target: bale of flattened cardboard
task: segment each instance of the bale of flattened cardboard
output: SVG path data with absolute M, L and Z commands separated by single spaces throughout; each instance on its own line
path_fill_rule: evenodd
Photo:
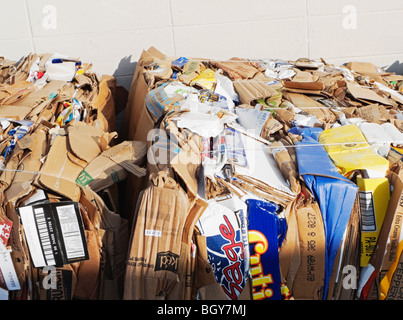
M 138 219 L 137 198 L 141 204 L 141 216 L 149 214 L 142 189 L 151 188 L 149 176 L 166 175 L 184 191 L 193 210 L 186 225 L 180 246 L 178 241 L 173 254 L 166 253 L 165 261 L 179 261 L 179 270 L 171 270 L 172 288 L 183 288 L 171 291 L 165 287 L 165 298 L 179 295 L 182 299 L 224 297 L 217 278 L 213 256 L 206 255 L 206 250 L 210 253 L 215 244 L 206 242 L 214 233 L 214 224 L 199 224 L 209 202 L 216 203 L 232 197 L 245 201 L 250 198 L 256 198 L 276 204 L 287 222 L 288 231 L 279 245 L 282 299 L 354 299 L 364 292 L 357 282 L 366 283 L 366 271 L 359 263 L 362 242 L 363 222 L 360 212 L 369 213 L 365 201 L 355 201 L 346 230 L 338 230 L 344 236 L 337 251 L 332 269 L 326 297 L 322 293 L 326 240 L 324 221 L 316 194 L 310 194 L 299 175 L 295 146 L 304 137 L 295 128 L 312 128 L 311 138 L 320 139 L 315 129 L 325 130 L 353 124 L 364 131 L 363 123 L 382 125 L 389 124 L 402 133 L 403 77 L 383 70 L 370 63 L 352 62 L 342 66 L 333 66 L 322 60 L 299 59 L 294 61 L 231 58 L 225 61 L 184 57 L 168 57 L 153 47 L 142 53 L 137 65 L 129 95 L 126 111 L 125 139 L 147 142 L 148 152 L 147 173 L 142 177 L 128 176 L 127 185 L 132 233 L 138 240 L 129 242 L 134 251 L 138 242 L 149 237 L 158 238 L 159 232 L 139 233 L 147 221 Z M 376 247 L 372 244 L 374 255 L 371 260 L 380 269 L 378 258 L 387 249 L 389 259 L 383 266 L 388 269 L 396 255 L 400 226 L 398 216 L 388 213 Z M 366 134 L 369 143 L 366 147 L 387 156 L 390 165 L 399 175 L 402 157 L 400 135 L 393 141 L 382 142 L 382 148 L 377 147 L 381 137 Z M 147 293 L 142 288 L 146 280 L 144 271 L 134 272 L 134 261 L 129 265 L 127 297 L 157 298 L 154 289 Z M 357 163 L 350 163 L 355 170 L 341 172 L 354 183 L 374 176 L 370 166 L 358 167 Z M 257 282 L 247 283 L 250 287 L 243 292 L 250 297 L 271 297 L 269 290 L 262 295 L 257 294 Z M 334 141 L 350 150 L 358 150 L 356 141 Z M 142 257 L 138 269 L 154 266 L 160 260 L 153 258 L 145 265 Z M 153 282 L 166 285 L 167 274 L 163 272 L 159 281 L 153 277 Z M 228 256 L 228 262 L 247 252 L 239 250 Z M 238 278 L 224 284 L 236 288 L 240 283 Z M 395 191 L 387 209 L 392 212 L 395 205 Z M 209 226 L 212 230 L 200 230 L 197 226 Z M 325 148 L 330 155 L 337 148 Z M 338 154 L 338 161 L 343 161 L 343 154 Z M 215 270 L 209 274 L 202 274 L 208 270 Z M 154 200 L 149 198 L 150 209 Z M 137 231 L 136 220 L 141 226 Z M 246 256 L 239 261 L 248 261 Z M 158 252 L 148 248 L 152 254 Z
M 0 222 L 3 230 L 1 240 L 0 286 L 8 291 L 8 299 L 38 299 L 48 300 L 93 299 L 121 299 L 123 295 L 123 284 L 130 233 L 129 221 L 109 207 L 120 208 L 124 211 L 124 206 L 119 206 L 113 196 L 117 184 L 132 174 L 142 177 L 145 173 L 143 166 L 146 150 L 145 142 L 117 140 L 115 103 L 117 99 L 116 80 L 111 76 L 98 77 L 91 69 L 91 65 L 74 58 L 53 54 L 30 54 L 17 61 L 2 60 L 0 71 L 1 173 L 0 177 L 1 207 Z

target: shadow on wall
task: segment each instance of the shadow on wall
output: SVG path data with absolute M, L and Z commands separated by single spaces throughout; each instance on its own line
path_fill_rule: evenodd
M 123 122 L 124 115 L 127 102 L 128 94 L 134 74 L 137 63 L 137 61 L 131 62 L 131 56 L 127 56 L 122 58 L 119 63 L 112 75 L 116 78 L 116 84 L 117 84 L 115 101 L 116 123 L 116 127 L 118 134 L 121 133 Z
M 116 77 L 118 85 L 120 85 L 124 87 L 129 91 L 131 82 L 133 77 L 134 73 L 137 63 L 137 61 L 131 61 L 131 55 L 125 57 L 121 59 L 118 65 L 113 74 L 114 77 Z
M 116 123 L 116 130 L 118 134 L 118 139 L 117 143 L 122 142 L 125 138 L 123 134 L 123 126 L 125 113 L 125 109 L 127 104 L 128 96 L 131 84 L 134 74 L 137 63 L 137 61 L 133 62 L 131 60 L 131 56 L 127 56 L 121 59 L 116 69 L 112 74 L 116 79 L 116 92 L 115 101 Z M 126 181 L 123 181 L 117 184 L 119 201 L 117 202 L 120 204 L 127 203 L 126 198 L 127 191 L 126 190 Z M 126 211 L 124 206 L 118 208 L 118 212 L 125 218 L 129 218 L 130 213 Z
M 389 66 L 386 70 L 388 72 L 393 72 L 400 75 L 403 75 L 403 63 L 401 63 L 397 60 Z

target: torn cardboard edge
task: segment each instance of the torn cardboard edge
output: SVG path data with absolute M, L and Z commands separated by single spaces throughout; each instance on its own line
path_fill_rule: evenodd
M 125 141 L 104 151 L 85 166 L 75 181 L 79 185 L 84 186 L 89 185 L 90 188 L 96 192 L 107 188 L 113 184 L 124 180 L 127 176 L 130 173 L 138 177 L 145 177 L 147 169 L 139 166 L 144 162 L 146 154 L 146 142 L 134 141 Z

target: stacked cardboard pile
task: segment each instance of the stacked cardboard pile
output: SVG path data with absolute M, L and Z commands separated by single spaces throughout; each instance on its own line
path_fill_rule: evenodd
M 222 61 L 184 57 L 168 57 L 153 47 L 142 54 L 137 64 L 125 111 L 124 125 L 118 136 L 116 125 L 117 86 L 113 76 L 96 76 L 89 63 L 56 54 L 30 54 L 17 62 L 0 59 L 0 293 L 2 299 L 156 299 L 177 300 L 348 299 L 401 299 L 403 187 L 403 77 L 386 71 L 370 63 L 351 62 L 341 67 L 303 58 L 296 61 L 233 59 Z
M 168 57 L 153 47 L 141 54 L 135 71 L 126 111 L 126 139 L 147 142 L 147 174 L 143 177 L 129 176 L 127 180 L 127 205 L 130 210 L 131 237 L 129 245 L 123 299 L 398 299 L 401 258 L 402 185 L 403 103 L 403 76 L 390 73 L 370 63 L 351 62 L 343 66 L 332 66 L 323 61 L 300 59 L 296 61 L 233 59 L 222 61 L 184 57 Z
M 109 209 L 105 204 L 107 199 L 110 208 L 118 201 L 113 187 L 117 181 L 124 180 L 129 173 L 140 176 L 145 174 L 145 169 L 140 167 L 146 153 L 146 143 L 133 141 L 118 141 L 115 129 L 115 106 L 116 82 L 112 76 L 98 77 L 91 69 L 91 65 L 57 54 L 30 54 L 17 62 L 1 58 L 0 71 L 0 199 L 0 287 L 1 299 L 121 299 L 123 290 L 123 281 L 129 237 L 128 221 Z

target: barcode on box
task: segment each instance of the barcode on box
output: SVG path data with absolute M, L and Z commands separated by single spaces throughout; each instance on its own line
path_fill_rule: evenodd
M 47 265 L 55 265 L 56 263 L 55 258 L 53 252 L 50 236 L 50 231 L 54 231 L 53 230 L 49 230 L 45 214 L 42 208 L 37 208 L 39 209 L 34 209 L 34 214 L 39 238 L 43 252 L 45 260 Z
M 45 259 L 41 245 L 41 241 L 39 235 L 35 217 L 32 207 L 28 206 L 19 208 L 20 217 L 23 225 L 24 233 L 26 238 L 33 263 L 35 267 L 42 267 L 47 265 L 46 259 Z
M 373 194 L 374 193 L 370 192 L 359 191 L 359 197 L 361 213 L 361 230 L 365 232 L 373 231 L 377 231 L 375 213 L 374 207 Z
M 35 267 L 41 267 L 54 265 L 59 266 L 79 261 L 88 260 L 89 258 L 87 245 L 79 208 L 76 202 L 50 202 L 37 204 L 32 206 L 19 207 L 18 211 L 20 215 L 32 260 Z

